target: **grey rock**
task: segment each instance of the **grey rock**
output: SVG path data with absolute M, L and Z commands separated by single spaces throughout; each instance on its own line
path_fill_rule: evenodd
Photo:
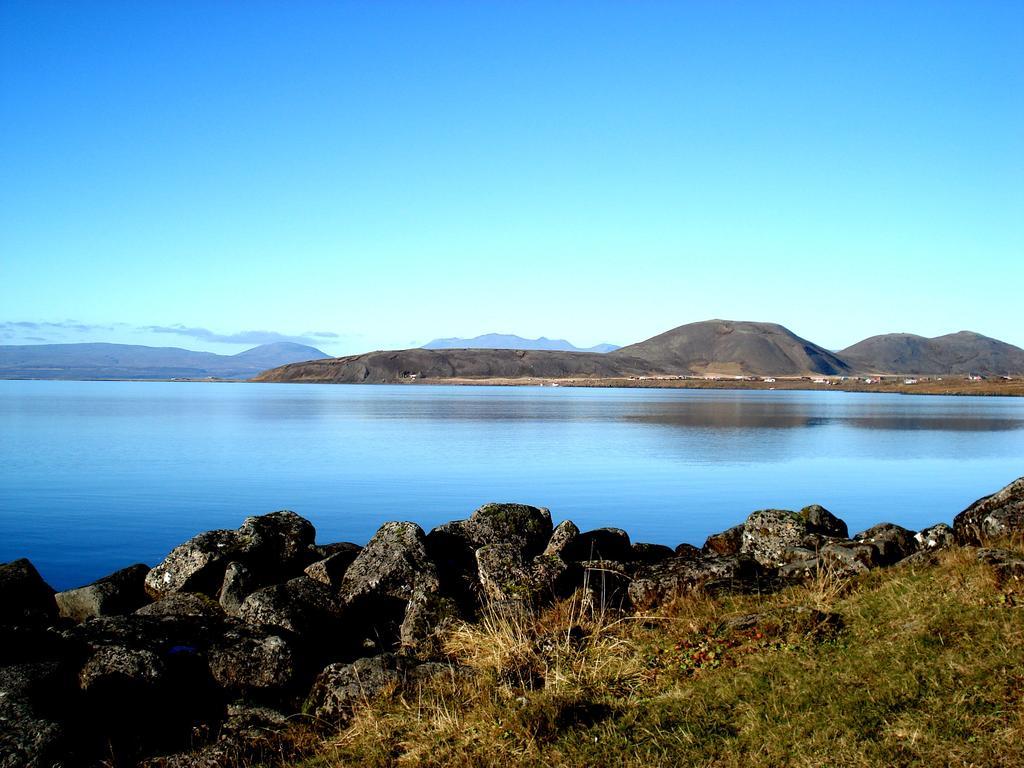
M 805 522 L 808 532 L 836 538 L 847 539 L 849 535 L 847 524 L 820 505 L 815 504 L 802 508 L 798 514 Z
M 56 663 L 13 665 L 0 668 L 0 768 L 50 768 L 61 765 L 66 746 L 64 727 L 46 709 L 52 709 L 53 702 L 67 699 L 71 686 L 63 667 Z
M 495 544 L 478 548 L 475 553 L 480 582 L 484 596 L 490 601 L 502 601 L 517 600 L 531 602 L 547 601 L 565 594 L 569 575 L 569 566 L 558 555 L 542 554 L 528 562 L 524 560 L 519 547 L 505 544 Z
M 885 566 L 894 564 L 917 551 L 918 545 L 915 532 L 891 523 L 881 523 L 857 534 L 853 539 L 872 545 L 877 551 L 876 563 Z
M 218 602 L 201 593 L 183 592 L 171 593 L 156 601 L 146 605 L 136 611 L 136 615 L 147 616 L 169 616 L 220 617 L 224 616 L 224 611 Z
M 137 564 L 117 571 L 86 586 L 56 593 L 55 599 L 61 617 L 79 621 L 95 617 L 128 614 L 145 605 L 149 600 L 144 588 L 144 581 L 149 569 L 145 564 Z
M 658 562 L 672 557 L 676 554 L 673 549 L 665 545 L 648 543 L 634 543 L 632 547 L 632 553 L 631 560 L 635 562 L 646 563 Z
M 27 559 L 22 558 L 11 562 L 0 564 L 0 624 L 16 624 L 28 621 L 48 621 L 54 619 L 58 613 L 53 589 L 45 583 L 32 563 Z
M 238 616 L 244 600 L 258 588 L 255 578 L 250 570 L 243 564 L 239 562 L 230 562 L 226 567 L 224 577 L 218 597 L 221 608 L 229 615 Z
M 809 531 L 806 523 L 799 514 L 791 511 L 774 509 L 754 511 L 744 523 L 741 539 L 741 552 L 750 555 L 764 566 L 777 567 L 785 564 L 784 553 L 788 547 L 799 545 Z
M 994 494 L 981 498 L 954 517 L 953 527 L 957 542 L 962 545 L 982 545 L 992 540 L 1024 534 L 1024 477 L 1020 477 Z
M 1010 550 L 993 548 L 982 548 L 977 550 L 976 555 L 979 561 L 990 565 L 995 571 L 1001 582 L 1010 581 L 1019 581 L 1024 580 L 1024 556 Z
M 674 550 L 674 556 L 685 558 L 698 558 L 705 554 L 715 554 L 710 552 L 705 553 L 700 549 L 693 545 L 688 543 L 679 543 Z
M 352 548 L 339 550 L 323 559 L 317 561 L 305 568 L 306 575 L 325 584 L 333 590 L 339 590 L 346 571 L 355 560 L 361 549 L 353 544 Z
M 303 710 L 320 719 L 337 722 L 346 722 L 355 708 L 401 685 L 403 679 L 405 664 L 401 657 L 393 654 L 384 654 L 368 658 L 359 659 L 350 664 L 331 664 L 322 670 L 312 687 Z
M 410 600 L 415 593 L 438 592 L 439 585 L 436 567 L 427 555 L 424 533 L 418 525 L 408 522 L 389 522 L 382 525 L 347 570 L 341 584 L 340 596 L 347 604 L 364 597 L 383 596 L 405 600 Z
M 525 559 L 529 559 L 542 553 L 552 536 L 553 528 L 549 510 L 516 503 L 489 503 L 478 508 L 466 522 L 466 528 L 473 543 L 476 548 L 494 544 L 502 544 L 512 546 L 520 550 Z
M 208 653 L 208 661 L 210 672 L 214 680 L 221 688 L 244 693 L 265 690 L 282 690 L 293 686 L 299 676 L 300 666 L 299 654 L 290 641 L 279 634 L 264 632 L 251 627 L 241 626 L 230 628 L 213 642 Z
M 702 548 L 705 553 L 716 555 L 735 555 L 740 553 L 741 549 L 744 526 L 741 524 L 728 529 L 719 533 L 710 535 L 706 540 Z
M 820 549 L 818 559 L 821 566 L 833 575 L 841 577 L 852 577 L 878 566 L 878 552 L 877 548 L 865 542 L 846 540 L 829 542 Z
M 756 583 L 761 571 L 756 561 L 748 555 L 722 556 L 704 556 L 695 558 L 674 558 L 639 568 L 628 588 L 628 595 L 634 606 L 641 609 L 655 606 L 715 582 L 716 588 L 747 591 Z
M 265 587 L 254 592 L 245 599 L 239 610 L 239 618 L 250 624 L 261 626 L 275 626 L 312 639 L 331 635 L 339 629 L 343 616 L 342 607 L 327 586 L 304 575 L 281 584 Z
M 627 562 L 632 559 L 632 547 L 629 535 L 622 529 L 606 527 L 581 533 L 575 540 L 564 558 L 568 560 L 583 561 L 604 560 L 608 561 Z
M 360 545 L 350 542 L 335 542 L 321 545 L 314 545 L 312 548 L 314 558 L 314 562 L 325 559 L 335 554 L 342 552 L 350 552 L 357 556 L 362 547 Z
M 579 528 L 570 520 L 564 520 L 555 527 L 549 540 L 542 554 L 556 556 L 565 560 L 576 539 L 580 534 Z
M 632 580 L 625 564 L 611 560 L 592 560 L 579 563 L 577 573 L 578 582 L 577 586 L 582 589 L 587 601 L 586 607 L 595 611 L 602 612 L 611 610 L 616 611 L 628 608 L 630 603 L 629 588 Z
M 949 548 L 956 544 L 956 539 L 953 529 L 948 525 L 944 523 L 938 523 L 918 532 L 915 536 L 920 550 L 936 550 Z
M 215 530 L 199 534 L 173 549 L 166 558 L 148 573 L 145 580 L 145 589 L 154 600 L 178 591 L 199 592 L 215 597 L 222 584 L 226 567 L 229 562 L 243 559 L 252 552 L 253 541 L 241 538 L 235 530 Z
M 154 652 L 147 650 L 127 648 L 120 646 L 106 646 L 98 649 L 86 662 L 79 673 L 79 683 L 82 690 L 87 693 L 102 691 L 104 696 L 137 696 L 145 689 L 154 690 L 162 683 L 166 674 L 166 668 L 162 659 Z
M 260 571 L 267 570 L 269 581 L 296 575 L 316 556 L 312 550 L 315 539 L 315 527 L 308 521 L 289 509 L 246 518 L 238 530 L 239 537 L 246 542 L 250 555 L 261 562 L 249 564 Z

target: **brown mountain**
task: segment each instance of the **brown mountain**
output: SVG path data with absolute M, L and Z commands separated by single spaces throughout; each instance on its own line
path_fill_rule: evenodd
M 851 366 L 837 355 L 796 335 L 781 325 L 770 323 L 718 320 L 710 320 L 681 326 L 636 344 L 608 353 L 608 357 L 634 357 L 648 362 L 660 371 L 695 374 L 714 373 L 730 375 L 841 375 L 851 372 Z
M 866 371 L 926 375 L 978 374 L 983 375 L 1024 375 L 1024 349 L 969 331 L 961 332 L 930 338 L 905 333 L 887 334 L 871 337 L 842 350 L 838 354 L 855 366 Z
M 350 356 L 290 364 L 261 373 L 254 381 L 277 382 L 373 383 L 389 383 L 426 379 L 475 378 L 544 378 L 585 377 L 604 378 L 651 373 L 655 370 L 648 362 L 627 356 L 618 356 L 612 360 L 609 354 L 574 352 L 501 349 L 409 349 L 397 351 L 379 351 Z

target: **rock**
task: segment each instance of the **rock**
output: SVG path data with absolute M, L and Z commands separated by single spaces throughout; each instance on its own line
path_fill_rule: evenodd
M 235 561 L 226 566 L 224 577 L 218 597 L 218 602 L 227 615 L 238 616 L 243 602 L 258 586 L 252 572 L 242 563 Z
M 789 581 L 801 581 L 811 579 L 816 576 L 819 570 L 819 559 L 816 555 L 811 557 L 802 559 L 795 559 L 778 568 L 778 575 L 781 579 Z
M 164 560 L 152 569 L 145 578 L 145 589 L 154 600 L 177 591 L 200 592 L 212 596 L 217 594 L 223 582 L 225 570 L 228 563 L 235 560 L 243 560 L 251 551 L 253 542 L 241 538 L 236 531 L 224 530 L 215 530 L 199 534 L 173 549 Z
M 386 522 L 376 533 L 349 567 L 342 581 L 340 595 L 347 604 L 364 597 L 383 596 L 409 601 L 415 593 L 437 592 L 439 585 L 436 567 L 427 555 L 424 532 L 417 524 L 406 522 Z
M 992 566 L 1001 582 L 1012 580 L 1024 580 L 1024 557 L 1011 550 L 991 548 L 982 548 L 977 551 L 976 555 L 979 561 Z
M 323 669 L 314 683 L 303 710 L 319 719 L 344 723 L 350 718 L 354 708 L 375 698 L 401 685 L 405 664 L 399 656 L 392 654 L 385 654 L 367 658 L 359 659 L 350 664 L 332 664 Z
M 22 558 L 8 563 L 0 564 L 0 624 L 18 624 L 26 621 L 33 622 L 53 620 L 58 614 L 53 589 L 45 583 L 33 564 L 27 559 Z
M 342 549 L 306 567 L 304 572 L 310 577 L 325 584 L 333 590 L 337 591 L 340 587 L 344 575 L 348 568 L 354 561 L 362 549 L 353 544 L 351 549 Z
M 309 521 L 288 509 L 246 518 L 238 530 L 239 537 L 246 542 L 251 558 L 257 561 L 250 563 L 250 567 L 260 572 L 266 571 L 266 580 L 271 581 L 286 579 L 296 575 L 317 556 L 313 551 L 315 537 L 315 528 Z
M 293 512 L 285 510 L 247 518 L 237 530 L 218 530 L 202 533 L 173 549 L 170 554 L 147 575 L 145 582 L 147 592 L 155 599 L 173 592 L 199 592 L 215 598 L 219 595 L 229 562 L 238 562 L 248 567 L 257 584 L 278 583 L 300 574 L 317 556 L 313 547 L 316 532 L 311 523 Z
M 482 595 L 477 570 L 474 545 L 467 527 L 467 521 L 455 521 L 435 527 L 426 537 L 425 545 L 429 558 L 436 566 L 441 592 L 455 600 L 461 611 L 467 617 L 474 615 L 478 608 Z
M 304 575 L 292 579 L 283 584 L 274 585 L 257 590 L 246 598 L 239 609 L 239 618 L 250 624 L 258 626 L 272 626 L 281 628 L 314 641 L 320 639 L 325 640 L 338 631 L 343 617 L 342 607 L 326 585 Z
M 741 553 L 748 554 L 764 566 L 777 567 L 785 564 L 784 553 L 787 547 L 799 545 L 809 531 L 806 522 L 799 514 L 787 510 L 767 509 L 753 512 L 744 523 L 741 538 Z
M 978 500 L 954 517 L 953 526 L 956 539 L 959 544 L 980 546 L 993 539 L 1015 536 L 1020 536 L 1024 531 L 1024 477 L 1020 477 L 994 494 Z
M 702 550 L 688 543 L 680 543 L 674 550 L 675 557 L 692 558 L 696 558 L 702 555 Z
M 746 614 L 725 619 L 722 623 L 722 629 L 733 631 L 746 631 L 757 629 L 769 636 L 776 637 L 786 633 L 799 632 L 805 636 L 820 640 L 834 637 L 845 626 L 841 614 L 823 611 L 803 606 L 792 606 L 769 612 Z
M 475 553 L 480 581 L 484 595 L 489 601 L 528 600 L 532 597 L 530 575 L 519 548 L 505 544 L 492 544 L 477 549 Z
M 283 690 L 292 687 L 299 675 L 300 667 L 299 654 L 289 640 L 278 634 L 267 633 L 245 625 L 230 628 L 212 643 L 208 655 L 210 673 L 218 686 L 231 691 L 245 693 L 263 690 Z
M 857 534 L 853 539 L 872 545 L 877 551 L 876 563 L 883 566 L 891 565 L 917 551 L 918 545 L 915 532 L 891 523 L 881 523 Z
M 52 663 L 10 665 L 0 669 L 0 768 L 49 768 L 62 765 L 66 744 L 65 728 L 52 711 L 55 703 L 68 704 L 74 689 L 62 665 Z
M 579 563 L 577 586 L 583 588 L 590 609 L 602 612 L 610 610 L 617 611 L 627 608 L 630 602 L 629 591 L 631 579 L 625 566 L 620 562 L 608 560 L 592 560 Z
M 128 614 L 145 605 L 149 600 L 144 587 L 145 578 L 149 571 L 149 567 L 143 564 L 137 564 L 117 571 L 88 585 L 57 593 L 55 599 L 61 617 L 79 621 L 95 617 Z
M 632 547 L 632 554 L 630 559 L 635 562 L 646 563 L 658 562 L 673 557 L 676 553 L 669 547 L 661 544 L 641 543 L 634 543 Z
M 727 590 L 748 591 L 756 586 L 761 570 L 757 562 L 749 555 L 721 556 L 703 556 L 696 558 L 674 558 L 639 568 L 628 588 L 628 596 L 636 608 L 649 608 L 713 583 L 716 590 Z
M 716 555 L 735 555 L 740 553 L 741 549 L 744 526 L 741 524 L 728 529 L 719 533 L 713 534 L 707 538 L 702 548 L 705 553 Z
M 830 573 L 843 578 L 856 576 L 878 565 L 878 549 L 869 543 L 849 540 L 840 540 L 827 543 L 819 550 L 818 559 L 820 565 Z
M 505 544 L 519 549 L 525 559 L 529 560 L 543 551 L 551 538 L 553 532 L 552 523 L 549 510 L 516 503 L 489 503 L 478 508 L 466 522 L 465 527 L 476 549 L 493 544 Z
M 442 630 L 462 615 L 454 600 L 436 593 L 426 593 L 415 597 L 407 603 L 398 630 L 400 645 L 409 651 L 423 655 L 428 655 L 434 652 L 443 638 Z
M 135 614 L 145 616 L 175 616 L 218 617 L 224 616 L 224 611 L 218 602 L 201 593 L 184 592 L 170 593 L 170 594 L 137 610 Z
M 801 509 L 798 514 L 805 523 L 808 533 L 819 534 L 830 537 L 847 539 L 849 535 L 847 524 L 820 505 L 814 504 Z
M 599 560 L 623 562 L 629 562 L 632 558 L 632 547 L 629 536 L 623 529 L 605 527 L 581 533 L 574 541 L 564 557 L 568 561 L 592 561 Z
M 560 557 L 564 560 L 568 559 L 567 553 L 574 543 L 576 539 L 580 534 L 579 528 L 570 520 L 565 520 L 555 527 L 547 545 L 542 554 Z
M 350 542 L 337 542 L 321 545 L 315 545 L 311 548 L 314 555 L 314 562 L 325 559 L 340 552 L 351 552 L 357 555 L 362 548 L 360 545 Z
M 105 697 L 141 696 L 146 689 L 152 691 L 163 682 L 166 672 L 166 668 L 161 658 L 156 654 L 148 650 L 126 648 L 119 646 L 106 646 L 98 649 L 87 661 L 79 673 L 79 683 L 83 692 L 95 694 L 98 690 Z
M 918 543 L 918 548 L 922 550 L 935 550 L 948 548 L 955 545 L 956 541 L 955 535 L 953 529 L 948 525 L 944 523 L 939 523 L 922 530 L 914 535 Z

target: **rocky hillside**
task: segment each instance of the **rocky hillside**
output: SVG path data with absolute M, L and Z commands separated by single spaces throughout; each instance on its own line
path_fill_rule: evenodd
M 1001 579 L 1024 578 L 1024 558 L 1013 551 L 973 547 L 1024 533 L 1024 477 L 956 515 L 952 528 L 942 522 L 917 533 L 886 522 L 850 537 L 846 524 L 817 504 L 798 511 L 756 510 L 743 524 L 709 537 L 701 548 L 637 543 L 616 527 L 582 532 L 569 520 L 554 526 L 548 510 L 519 504 L 489 504 L 426 533 L 413 522 L 386 522 L 365 546 L 345 542 L 317 545 L 313 525 L 290 510 L 246 519 L 238 529 L 204 532 L 178 546 L 154 568 L 138 564 L 82 587 L 55 594 L 27 559 L 0 565 L 0 762 L 2 766 L 88 764 L 176 766 L 232 765 L 286 757 L 290 735 L 300 726 L 313 731 L 348 725 L 372 700 L 393 695 L 415 703 L 424 684 L 468 682 L 478 691 L 457 701 L 566 704 L 560 715 L 537 710 L 524 721 L 533 740 L 542 725 L 550 738 L 610 710 L 609 697 L 623 697 L 650 681 L 715 667 L 739 642 L 704 629 L 666 655 L 624 651 L 626 641 L 595 645 L 607 626 L 634 627 L 651 642 L 651 631 L 687 626 L 684 620 L 661 625 L 658 612 L 694 595 L 699 605 L 757 595 L 762 607 L 770 594 L 787 593 L 778 613 L 736 616 L 728 626 L 756 650 L 777 641 L 780 622 L 809 641 L 842 633 L 843 616 L 792 604 L 797 590 L 808 589 L 821 600 L 880 569 L 900 564 L 913 568 L 933 568 L 935 552 L 958 547 Z M 484 718 L 506 724 L 492 742 L 472 742 L 486 754 L 507 749 L 516 715 Z M 372 751 L 333 764 L 394 764 L 391 750 L 376 760 Z M 938 654 L 946 643 L 925 626 L 922 653 Z M 550 626 L 518 624 L 547 606 L 553 611 Z M 900 592 L 901 635 L 913 631 L 906 614 L 915 603 Z M 899 698 L 896 714 L 904 718 L 916 699 Z M 375 750 L 387 733 L 370 732 L 368 750 Z M 745 693 L 748 703 L 771 694 L 759 688 Z M 600 684 L 602 701 L 580 698 Z M 444 764 L 464 764 L 469 756 L 454 754 Z M 1006 646 L 997 626 L 997 636 L 985 648 Z M 971 632 L 959 624 L 947 642 Z M 915 658 L 913 680 L 929 659 Z M 422 716 L 409 714 L 405 726 L 423 722 Z M 806 669 L 831 669 L 831 664 L 808 663 Z M 638 614 L 645 620 L 604 622 Z M 602 656 L 575 657 L 589 647 Z M 467 735 L 460 727 L 444 744 Z M 837 689 L 863 689 L 835 680 Z M 943 727 L 944 745 L 956 734 Z M 813 706 L 825 706 L 818 690 Z
M 459 378 L 477 379 L 514 378 L 614 377 L 652 373 L 656 368 L 646 361 L 628 356 L 612 356 L 604 354 L 550 351 L 483 349 L 477 350 L 463 349 L 441 350 L 413 349 L 398 351 L 382 351 L 325 360 L 312 361 L 288 365 L 261 373 L 254 381 L 275 382 L 387 383 Z
M 647 361 L 659 370 L 674 373 L 702 374 L 708 372 L 737 375 L 837 375 L 851 373 L 852 366 L 835 354 L 796 335 L 781 325 L 769 323 L 711 320 L 681 326 L 636 344 L 630 345 L 610 354 L 635 357 Z
M 930 338 L 904 333 L 879 335 L 866 339 L 840 351 L 838 355 L 853 365 L 870 372 L 934 375 L 974 374 L 990 376 L 997 375 L 1024 375 L 1024 349 L 969 331 L 961 332 Z

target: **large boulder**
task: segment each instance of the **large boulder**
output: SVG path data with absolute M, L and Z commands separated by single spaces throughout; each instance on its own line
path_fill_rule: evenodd
M 632 545 L 632 561 L 642 563 L 653 563 L 673 557 L 675 553 L 673 549 L 665 545 L 659 544 L 637 542 Z
M 486 599 L 499 602 L 513 600 L 532 602 L 545 601 L 565 595 L 569 577 L 569 566 L 557 555 L 542 554 L 528 562 L 524 560 L 520 550 L 516 547 L 505 544 L 495 544 L 478 548 L 475 553 L 482 592 Z
M 746 592 L 756 588 L 762 571 L 756 560 L 748 555 L 743 554 L 731 556 L 677 557 L 639 568 L 628 588 L 628 596 L 636 608 L 649 608 L 691 592 L 698 588 L 711 588 L 714 592 L 737 591 Z
M 601 560 L 623 562 L 627 562 L 633 559 L 632 552 L 632 546 L 629 535 L 622 529 L 607 527 L 580 533 L 561 555 L 566 561 L 590 561 Z
M 219 687 L 226 690 L 246 694 L 254 691 L 283 690 L 292 687 L 300 675 L 301 667 L 300 654 L 289 639 L 278 633 L 265 632 L 255 628 L 241 625 L 231 626 L 211 643 L 208 654 L 209 669 L 214 680 Z
M 316 643 L 326 641 L 340 629 L 343 617 L 342 606 L 326 585 L 304 575 L 292 579 L 282 584 L 273 585 L 257 590 L 246 597 L 238 612 L 239 618 L 252 625 L 279 627 Z
M 785 552 L 787 548 L 800 545 L 805 536 L 809 533 L 807 523 L 798 513 L 786 510 L 774 509 L 766 509 L 753 512 L 744 523 L 741 538 L 741 553 L 748 554 L 761 564 L 770 567 L 777 567 L 785 563 Z
M 981 498 L 954 517 L 953 527 L 957 542 L 963 545 L 980 546 L 991 540 L 1024 535 L 1024 477 L 1020 477 L 994 494 Z
M 145 589 L 155 600 L 176 591 L 201 592 L 211 596 L 218 594 L 228 562 L 242 560 L 252 553 L 252 541 L 240 537 L 237 531 L 227 530 L 214 530 L 199 534 L 173 549 L 164 560 L 152 569 L 145 578 Z
M 574 585 L 581 590 L 586 602 L 585 607 L 598 612 L 610 610 L 615 611 L 628 608 L 630 602 L 629 588 L 632 581 L 627 565 L 617 561 L 605 560 L 581 561 L 573 571 L 576 581 Z M 668 558 L 664 558 L 656 562 L 661 562 Z
M 482 596 L 477 569 L 475 554 L 476 547 L 465 520 L 444 523 L 432 529 L 425 539 L 425 546 L 429 557 L 436 567 L 441 592 L 455 600 L 462 613 L 468 616 L 473 616 L 479 607 Z
M 350 664 L 331 664 L 322 670 L 313 685 L 304 707 L 306 712 L 322 720 L 343 722 L 350 718 L 353 711 L 356 707 L 398 687 L 402 683 L 406 666 L 404 659 L 396 654 L 384 654 L 360 659 Z
M 879 565 L 879 551 L 877 547 L 866 542 L 851 540 L 835 540 L 827 543 L 818 550 L 818 561 L 831 575 L 842 577 L 853 577 L 869 570 Z
M 932 551 L 949 548 L 955 545 L 956 541 L 955 535 L 953 529 L 948 525 L 944 523 L 938 523 L 921 530 L 915 536 L 919 549 L 923 551 Z
M 847 524 L 820 505 L 814 504 L 801 509 L 798 514 L 805 524 L 808 533 L 821 535 L 836 538 L 846 539 L 849 535 Z
M 49 621 L 56 617 L 58 612 L 53 590 L 42 578 L 31 562 L 23 558 L 7 563 L 0 564 L 0 624 L 18 624 L 26 622 Z
M 159 600 L 143 606 L 136 611 L 136 615 L 149 616 L 188 616 L 214 618 L 224 616 L 224 610 L 217 601 L 201 593 L 181 592 L 169 594 Z
M 892 565 L 916 552 L 918 548 L 918 543 L 915 532 L 892 523 L 881 523 L 855 535 L 854 539 L 873 546 L 877 552 L 876 562 L 880 565 L 885 566 Z
M 553 532 L 552 522 L 549 510 L 516 503 L 488 503 L 477 509 L 466 522 L 466 529 L 475 549 L 495 543 L 512 546 L 520 550 L 526 559 L 531 559 L 542 552 L 550 540 Z
M 250 569 L 242 563 L 233 560 L 226 567 L 224 577 L 218 596 L 218 602 L 225 613 L 237 617 L 245 599 L 259 587 Z
M 144 587 L 145 578 L 149 571 L 149 567 L 143 564 L 137 564 L 117 571 L 88 585 L 57 593 L 55 599 L 61 617 L 79 621 L 95 617 L 128 614 L 145 605 L 149 600 Z
M 165 559 L 151 570 L 145 581 L 146 590 L 155 600 L 171 592 L 200 592 L 215 598 L 220 594 L 228 563 L 238 562 L 250 569 L 257 584 L 279 583 L 298 575 L 319 556 L 314 548 L 315 530 L 311 523 L 293 512 L 284 510 L 260 516 L 246 518 L 237 530 L 216 530 L 202 533 L 173 549 Z
M 362 548 L 355 544 L 343 543 L 335 546 L 334 550 L 325 557 L 316 561 L 305 568 L 306 575 L 327 585 L 335 590 L 339 589 L 345 573 L 350 565 L 354 562 Z
M 722 556 L 739 554 L 742 547 L 744 526 L 742 524 L 730 528 L 724 531 L 710 535 L 706 540 L 702 548 L 705 553 Z
M 59 713 L 52 711 L 57 703 L 68 705 L 73 694 L 73 682 L 61 664 L 45 663 L 13 665 L 0 668 L 0 762 L 0 768 L 49 768 L 63 764 L 66 742 L 66 730 L 60 721 Z

